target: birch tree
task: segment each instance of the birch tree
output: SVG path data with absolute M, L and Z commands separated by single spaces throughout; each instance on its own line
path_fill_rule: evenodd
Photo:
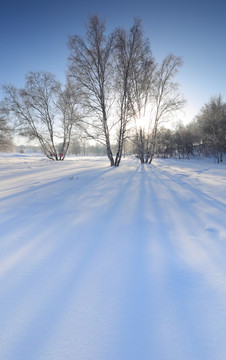
M 144 39 L 142 25 L 140 19 L 135 19 L 134 23 L 130 30 L 118 29 L 115 32 L 115 46 L 116 68 L 116 86 L 117 108 L 119 119 L 118 123 L 117 144 L 117 151 L 115 163 L 118 166 L 121 160 L 123 146 L 126 136 L 128 128 L 128 124 L 134 119 L 144 116 L 149 94 L 154 63 L 150 48 L 149 41 Z
M 9 112 L 14 119 L 20 135 L 27 137 L 31 140 L 38 140 L 44 153 L 49 159 L 56 160 L 63 160 L 67 152 L 70 140 L 72 130 L 78 120 L 78 116 L 76 110 L 76 99 L 72 90 L 67 84 L 64 92 L 53 74 L 46 72 L 29 72 L 26 77 L 25 88 L 19 89 L 11 85 L 3 87 L 5 94 L 5 104 Z M 58 153 L 58 144 L 63 144 L 62 151 Z
M 142 127 L 137 130 L 135 138 L 137 156 L 141 159 L 141 163 L 146 162 L 151 163 L 157 148 L 157 142 L 158 138 L 157 135 L 159 126 L 165 121 L 167 121 L 174 112 L 182 108 L 185 102 L 179 91 L 179 86 L 175 81 L 175 77 L 183 63 L 181 58 L 170 54 L 159 64 L 155 65 L 149 81 L 150 85 L 146 86 L 144 93 L 147 92 L 147 106 L 145 108 L 148 115 L 148 120 L 145 127 Z M 148 80 L 148 75 L 145 76 Z
M 159 125 L 164 121 L 176 111 L 180 110 L 184 106 L 185 102 L 183 97 L 179 91 L 179 86 L 177 82 L 175 82 L 175 77 L 183 63 L 182 58 L 171 54 L 168 55 L 156 69 L 155 77 L 154 92 L 152 98 L 153 107 L 152 112 L 152 117 L 153 125 L 149 143 L 148 144 L 147 152 L 150 156 L 148 160 L 151 164 L 156 148 L 157 133 Z
M 113 68 L 112 64 L 113 60 L 113 35 L 107 36 L 104 22 L 99 19 L 97 15 L 89 18 L 85 39 L 78 35 L 71 36 L 68 43 L 70 51 L 69 64 L 69 77 L 77 84 L 80 89 L 82 106 L 85 113 L 82 128 L 88 137 L 100 142 L 106 146 L 107 154 L 112 167 L 114 164 L 114 160 L 111 143 L 110 132 L 111 127 L 110 118 L 110 111 L 112 106 L 113 72 Z

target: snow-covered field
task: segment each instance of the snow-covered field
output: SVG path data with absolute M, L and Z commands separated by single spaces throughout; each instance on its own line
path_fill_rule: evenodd
M 120 168 L 110 168 L 106 158 L 76 158 L 58 162 L 52 162 L 39 156 L 1 155 L 0 161 L 0 360 L 226 360 L 226 164 L 215 165 L 211 160 L 155 160 L 153 165 L 140 165 L 136 159 L 123 159 Z

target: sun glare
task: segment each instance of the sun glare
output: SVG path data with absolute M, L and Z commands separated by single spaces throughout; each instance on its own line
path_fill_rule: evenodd
M 150 123 L 150 119 L 148 115 L 146 115 L 141 117 L 140 117 L 136 119 L 136 126 L 139 130 L 139 128 L 146 129 L 148 128 Z

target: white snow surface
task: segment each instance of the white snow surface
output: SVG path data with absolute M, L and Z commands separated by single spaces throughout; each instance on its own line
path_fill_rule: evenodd
M 0 360 L 226 360 L 226 164 L 213 164 L 211 160 L 155 160 L 152 165 L 142 165 L 134 158 L 123 159 L 120 168 L 110 168 L 106 158 L 70 158 L 62 162 L 49 161 L 41 156 L 25 155 L 0 155 Z

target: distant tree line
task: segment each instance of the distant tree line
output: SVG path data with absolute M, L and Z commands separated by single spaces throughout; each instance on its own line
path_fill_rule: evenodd
M 216 162 L 218 163 L 223 161 L 223 154 L 226 153 L 226 103 L 224 103 L 220 95 L 211 98 L 201 109 L 199 113 L 192 122 L 187 125 L 180 123 L 177 125 L 176 129 L 172 130 L 161 127 L 158 132 L 156 144 L 156 155 L 162 157 L 169 158 L 167 157 L 189 158 L 196 155 L 196 156 L 213 157 Z
M 77 34 L 70 36 L 68 41 L 69 55 L 66 81 L 64 85 L 59 82 L 54 74 L 42 71 L 38 72 L 30 72 L 26 75 L 24 88 L 17 88 L 12 85 L 3 85 L 4 97 L 0 105 L 0 149 L 10 149 L 12 145 L 12 131 L 31 140 L 36 140 L 46 156 L 53 160 L 64 160 L 67 153 L 95 153 L 107 155 L 111 166 L 119 166 L 123 154 L 133 151 L 142 163 L 151 163 L 154 155 L 166 157 L 172 156 L 189 157 L 196 152 L 215 155 L 218 161 L 222 161 L 225 148 L 225 105 L 220 97 L 212 98 L 210 102 L 203 107 L 195 120 L 187 126 L 180 124 L 174 131 L 161 127 L 177 111 L 181 109 L 185 102 L 175 78 L 183 62 L 181 58 L 170 53 L 159 65 L 152 55 L 149 40 L 144 37 L 141 20 L 135 19 L 131 29 L 117 28 L 110 34 L 106 31 L 105 24 L 97 15 L 89 17 L 85 35 L 81 36 Z M 90 145 L 89 140 L 95 141 L 95 145 Z
M 8 152 L 13 151 L 14 146 L 13 143 L 13 137 L 12 130 L 9 125 L 9 121 L 7 111 L 6 112 L 4 105 L 3 107 L 3 103 L 0 103 L 0 152 Z

